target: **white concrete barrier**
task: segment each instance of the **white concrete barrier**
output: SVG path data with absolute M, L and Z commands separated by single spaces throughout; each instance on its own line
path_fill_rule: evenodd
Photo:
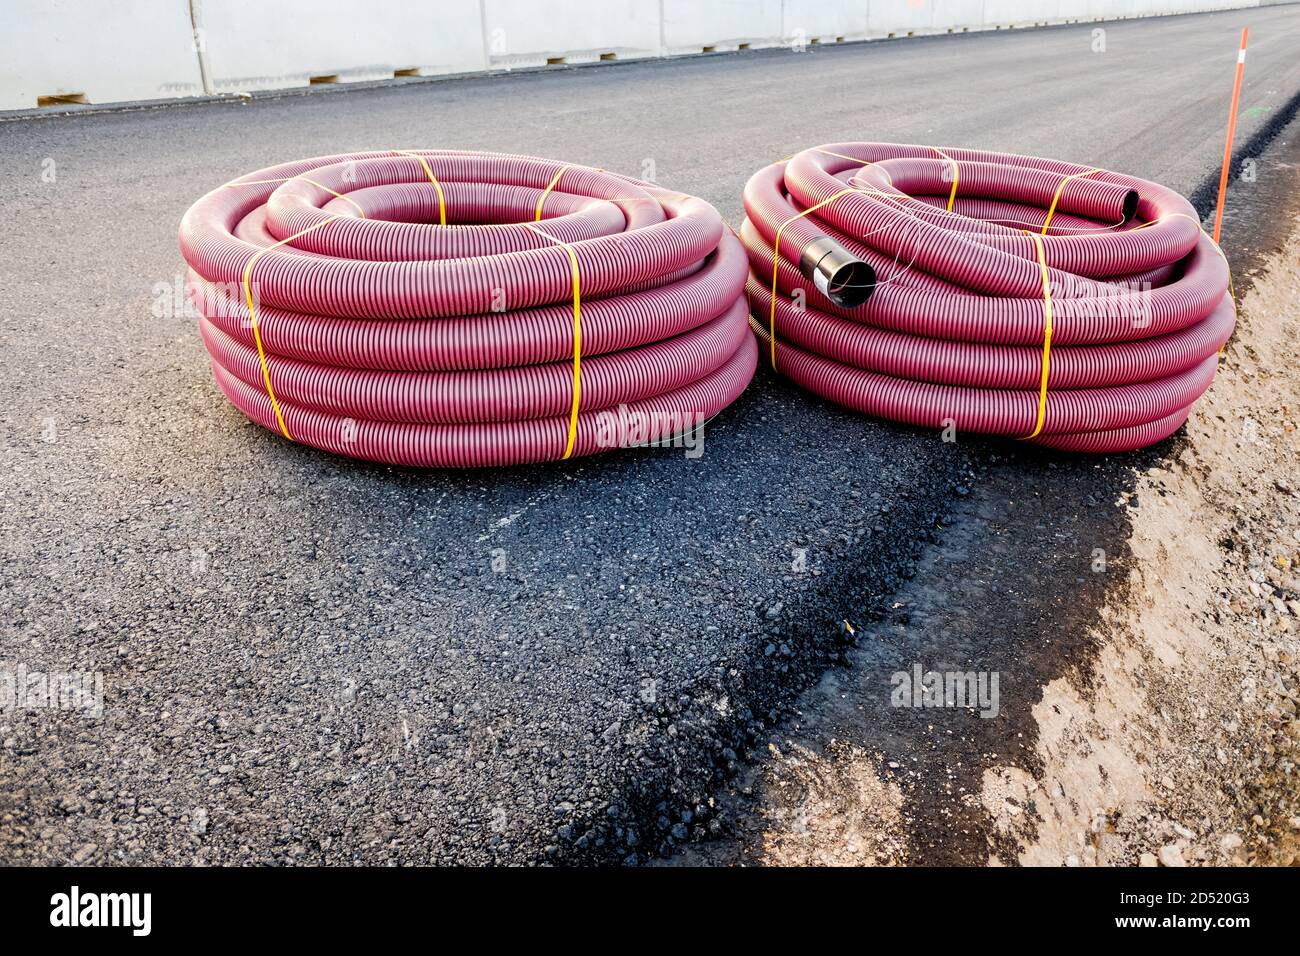
M 288 88 L 415 75 L 454 74 L 753 48 L 813 45 L 888 37 L 1250 7 L 1296 0 L 708 0 L 566 0 L 551 4 L 528 0 L 172 0 L 6 0 L 0 11 L 0 110 L 28 109 L 65 102 L 105 103 Z
M 718 0 L 706 3 L 689 0 L 661 0 L 664 55 L 684 54 L 778 45 L 782 38 L 781 0 Z
M 565 0 L 559 16 L 555 7 L 532 0 L 484 0 L 484 23 L 491 68 L 515 68 L 541 66 L 549 63 L 573 63 L 657 56 L 661 48 L 659 0 Z
M 6 0 L 0 8 L 0 110 L 33 109 L 52 96 L 70 102 L 122 102 L 197 95 L 204 93 L 187 4 L 176 0 L 115 0 L 111 6 L 82 0 Z
M 316 83 L 386 79 L 400 75 L 431 75 L 484 70 L 486 62 L 479 0 L 439 0 L 435 3 L 414 3 L 404 0 L 204 0 L 198 13 L 200 38 L 204 39 L 214 93 L 301 87 Z

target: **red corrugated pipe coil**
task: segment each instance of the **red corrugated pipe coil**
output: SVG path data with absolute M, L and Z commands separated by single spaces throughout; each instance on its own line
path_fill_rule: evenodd
M 589 454 L 620 443 L 630 421 L 641 440 L 665 439 L 679 426 L 690 428 L 734 401 L 751 379 L 758 357 L 742 293 L 748 269 L 744 251 L 711 204 L 605 171 L 529 157 L 435 150 L 354 153 L 278 165 L 234 180 L 197 201 L 180 224 L 180 246 L 190 268 L 189 287 L 219 387 L 247 417 L 298 442 L 361 459 L 415 466 L 481 466 L 533 462 Z
M 1018 437 L 1058 449 L 1099 452 L 1131 450 L 1161 440 L 1178 429 L 1215 374 L 1218 351 L 1232 334 L 1235 316 L 1226 261 L 1185 198 L 1153 182 L 1065 162 L 976 150 L 843 142 L 811 149 L 755 173 L 744 191 L 747 219 L 740 233 L 752 266 L 747 292 L 763 359 L 796 383 L 833 402 L 897 422 Z M 774 250 L 780 236 L 773 296 Z

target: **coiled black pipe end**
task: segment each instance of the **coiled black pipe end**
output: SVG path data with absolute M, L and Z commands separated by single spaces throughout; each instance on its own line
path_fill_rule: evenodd
M 827 236 L 822 236 L 804 248 L 800 257 L 800 272 L 816 286 L 832 303 L 842 308 L 855 308 L 866 302 L 874 288 L 876 278 L 874 270 L 869 264 L 858 259 L 836 241 Z

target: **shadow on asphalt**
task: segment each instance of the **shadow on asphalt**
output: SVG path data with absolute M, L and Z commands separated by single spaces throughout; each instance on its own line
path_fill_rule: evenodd
M 774 790 L 761 771 L 769 764 L 768 743 L 788 752 L 791 740 L 833 760 L 847 745 L 880 759 L 879 775 L 902 793 L 907 863 L 930 865 L 1017 863 L 1018 846 L 994 832 L 979 797 L 987 767 L 1012 764 L 1040 778 L 1037 723 L 1032 712 L 1046 685 L 1063 676 L 1088 697 L 1098 649 L 1094 633 L 1102 606 L 1126 601 L 1131 564 L 1129 511 L 1143 506 L 1134 492 L 1139 475 L 1155 465 L 1193 453 L 1181 430 L 1169 439 L 1137 452 L 1111 456 L 1080 456 L 973 438 L 975 480 L 939 518 L 941 530 L 906 583 L 891 595 L 861 602 L 861 624 L 843 663 L 797 701 L 795 717 L 750 745 L 748 765 L 721 802 L 728 838 L 698 845 L 677 857 L 679 863 L 744 863 L 762 860 L 771 819 L 796 816 L 806 794 Z M 1294 188 L 1300 153 L 1299 95 L 1234 154 L 1234 169 L 1250 169 L 1253 179 L 1233 182 L 1224 219 L 1224 248 L 1233 266 L 1238 302 L 1250 287 L 1254 274 L 1286 242 L 1300 206 Z M 918 667 L 923 671 L 997 672 L 1000 702 L 995 719 L 983 719 L 975 710 L 915 708 L 891 704 L 892 676 Z M 1212 216 L 1217 174 L 1193 193 L 1198 210 Z

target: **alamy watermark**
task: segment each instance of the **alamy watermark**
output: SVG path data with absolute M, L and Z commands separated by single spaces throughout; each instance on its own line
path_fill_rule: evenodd
M 606 409 L 596 414 L 596 444 L 601 448 L 660 447 L 684 448 L 687 459 L 700 458 L 704 452 L 704 425 L 707 417 L 701 412 L 682 412 L 643 410 L 633 409 L 621 403 L 616 409 Z
M 999 671 L 944 671 L 924 670 L 920 663 L 915 663 L 911 671 L 895 671 L 891 676 L 892 691 L 890 703 L 892 707 L 977 709 L 981 718 L 996 718 L 999 712 Z
M 25 664 L 20 664 L 14 669 L 0 669 L 0 713 L 34 710 L 55 710 L 77 712 L 88 718 L 101 718 L 103 714 L 103 673 L 86 671 L 52 672 L 29 670 Z
M 160 280 L 151 287 L 151 313 L 157 319 L 196 319 L 203 317 L 236 321 L 246 330 L 252 327 L 248 301 L 251 295 L 254 310 L 261 311 L 259 280 L 252 280 L 246 289 L 242 281 L 209 282 L 177 274 L 170 281 Z
M 125 927 L 131 930 L 133 936 L 143 937 L 151 934 L 152 893 L 83 892 L 74 884 L 67 893 L 55 893 L 50 899 L 51 910 L 49 918 L 50 925 L 57 928 L 98 927 Z

